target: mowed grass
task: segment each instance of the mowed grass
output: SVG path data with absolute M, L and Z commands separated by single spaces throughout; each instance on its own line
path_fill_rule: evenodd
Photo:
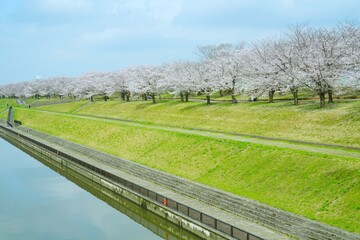
M 71 113 L 76 110 L 88 103 L 89 102 L 85 100 L 82 100 L 78 101 L 72 102 L 60 104 L 47 105 L 36 107 L 36 109 L 44 110 L 48 110 L 51 109 L 51 111 L 58 112 L 67 113 Z
M 7 103 L 10 106 L 16 106 L 17 104 L 15 99 L 0 99 L 0 111 L 1 111 L 7 108 Z
M 246 197 L 298 214 L 351 231 L 360 233 L 360 164 L 359 159 L 348 158 L 308 152 L 227 140 L 222 140 L 180 133 L 122 125 L 118 123 L 98 120 L 80 119 L 70 116 L 61 116 L 45 112 L 39 112 L 18 108 L 15 112 L 15 117 L 27 126 L 115 155 L 167 172 Z M 149 109 L 166 108 L 170 103 L 164 103 L 156 105 L 150 105 L 142 103 L 134 103 L 128 104 L 116 102 L 95 103 L 100 112 L 104 112 L 104 108 L 119 109 L 126 105 L 130 108 L 145 108 L 144 117 Z M 204 108 L 201 104 L 191 103 L 185 106 Z M 248 106 L 257 110 L 267 108 L 260 105 Z M 172 103 L 174 107 L 182 109 L 184 105 Z M 214 105 L 207 109 L 226 108 Z M 232 109 L 232 105 L 227 108 Z
M 263 102 L 245 103 L 240 103 L 233 105 L 229 103 L 215 103 L 207 107 L 204 102 L 192 102 L 184 103 L 175 100 L 167 101 L 162 101 L 156 104 L 149 102 L 124 102 L 117 100 L 107 102 L 103 101 L 96 102 L 75 113 L 82 114 L 119 118 L 151 123 L 194 128 L 202 128 L 206 129 L 257 135 L 295 140 L 360 147 L 360 101 L 343 101 L 337 100 L 335 104 L 328 105 L 325 109 L 318 109 L 318 101 L 304 101 L 300 102 L 300 106 L 293 106 L 291 101 L 279 102 L 271 104 Z M 52 110 L 57 109 L 52 106 L 44 106 L 42 109 Z M 75 103 L 71 103 L 62 111 L 67 112 L 70 107 Z

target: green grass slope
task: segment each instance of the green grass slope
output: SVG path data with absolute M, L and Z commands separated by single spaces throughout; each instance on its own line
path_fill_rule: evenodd
M 57 112 L 70 113 L 80 108 L 90 102 L 86 101 L 87 100 L 79 100 L 81 101 L 76 101 L 67 103 L 59 104 L 47 105 L 36 107 L 34 108 L 42 110 L 47 110 L 51 109 L 51 111 Z
M 213 138 L 132 126 L 95 119 L 81 119 L 66 115 L 62 116 L 44 112 L 36 112 L 28 109 L 16 108 L 15 118 L 27 126 L 112 154 L 158 169 L 256 200 L 270 205 L 351 231 L 360 233 L 360 159 L 336 156 L 262 145 Z M 142 102 L 124 103 L 114 101 L 96 103 L 83 109 L 82 113 L 98 115 L 102 114 L 124 118 L 176 125 L 195 126 L 234 131 L 246 131 L 257 134 L 266 133 L 266 128 L 273 134 L 281 131 L 277 124 L 270 122 L 283 118 L 294 120 L 293 113 L 304 119 L 326 115 L 329 121 L 342 121 L 337 125 L 340 129 L 343 124 L 347 125 L 343 129 L 355 131 L 353 126 L 348 126 L 351 122 L 344 120 L 350 115 L 356 118 L 359 114 L 352 112 L 360 106 L 357 102 L 340 104 L 332 109 L 318 110 L 311 106 L 292 107 L 281 104 L 273 105 L 258 103 L 237 106 L 218 104 L 207 107 L 202 103 L 189 103 L 165 102 L 154 105 Z M 246 119 L 251 122 L 250 115 L 259 117 L 245 129 L 240 123 Z M 317 119 L 309 119 L 311 125 L 332 127 Z M 292 127 L 281 121 L 279 124 L 291 132 Z M 66 113 L 73 107 L 69 104 L 63 109 Z M 261 121 L 266 121 L 272 125 L 267 127 Z M 351 135 L 353 140 L 358 137 L 356 132 Z M 278 131 L 270 131 L 276 127 Z M 302 127 L 310 132 L 310 128 Z M 316 133 L 322 132 L 316 128 Z M 277 116 L 275 109 L 279 110 Z
M 337 100 L 337 102 L 328 106 L 324 109 L 319 109 L 317 101 L 303 101 L 300 106 L 293 106 L 291 101 L 279 102 L 271 104 L 262 102 L 246 103 L 239 103 L 235 105 L 228 103 L 215 103 L 207 107 L 204 102 L 193 102 L 183 103 L 179 101 L 173 100 L 171 101 L 162 101 L 156 104 L 151 104 L 151 102 L 130 102 L 128 103 L 120 101 L 97 102 L 82 109 L 75 113 L 91 115 L 111 117 L 160 124 L 194 128 L 200 128 L 264 136 L 331 144 L 337 144 L 351 146 L 360 147 L 360 101 L 344 101 Z M 40 109 L 67 112 L 77 103 L 70 103 L 62 109 L 56 108 L 52 106 L 45 106 Z
M 7 108 L 7 104 L 9 104 L 11 106 L 16 106 L 17 104 L 15 99 L 0 99 L 0 111 L 1 111 Z

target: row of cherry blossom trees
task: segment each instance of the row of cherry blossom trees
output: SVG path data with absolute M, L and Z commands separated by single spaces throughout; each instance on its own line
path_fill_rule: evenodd
M 95 95 L 103 95 L 106 101 L 113 93 L 119 93 L 122 99 L 127 101 L 140 97 L 144 99 L 151 98 L 155 104 L 155 97 L 162 93 L 167 92 L 180 97 L 182 101 L 188 101 L 190 94 L 203 93 L 209 105 L 211 96 L 215 92 L 225 92 L 231 95 L 232 104 L 237 102 L 236 95 L 250 95 L 259 96 L 266 93 L 269 97 L 269 102 L 273 102 L 275 91 L 292 92 L 295 106 L 298 104 L 298 92 L 300 88 L 308 88 L 317 93 L 320 100 L 320 107 L 324 107 L 326 94 L 330 103 L 333 101 L 332 95 L 334 90 L 339 91 L 345 89 L 360 90 L 360 30 L 356 23 L 339 24 L 332 28 L 314 28 L 306 26 L 296 26 L 291 28 L 279 37 L 264 39 L 248 45 L 242 44 L 225 44 L 197 47 L 196 52 L 199 56 L 199 61 L 194 62 L 181 60 L 163 64 L 159 66 L 143 65 L 125 67 L 117 72 L 108 72 L 104 73 L 92 72 L 74 78 L 56 77 L 0 86 L 0 97 L 19 97 L 23 98 L 44 96 L 48 97 L 55 96 L 61 97 L 68 96 L 93 99 Z

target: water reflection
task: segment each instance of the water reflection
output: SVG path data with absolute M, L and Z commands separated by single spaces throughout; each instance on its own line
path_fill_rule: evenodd
M 160 238 L 167 239 L 201 239 L 129 201 L 86 179 L 68 169 L 48 164 L 43 157 L 36 156 L 37 162 L 31 157 L 0 138 L 0 239 L 147 239 L 151 240 Z M 44 164 L 55 171 L 50 171 Z M 61 175 L 70 180 L 64 179 Z

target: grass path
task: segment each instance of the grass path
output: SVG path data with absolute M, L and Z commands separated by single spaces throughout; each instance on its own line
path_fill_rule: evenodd
M 259 144 L 268 146 L 272 146 L 291 149 L 300 150 L 317 153 L 347 157 L 350 157 L 360 159 L 360 151 L 356 150 L 351 150 L 344 148 L 336 147 L 318 146 L 314 146 L 307 144 L 303 144 L 297 143 L 278 140 L 274 140 L 264 139 L 256 137 L 245 136 L 241 136 L 229 133 L 219 133 L 214 131 L 208 130 L 203 130 L 189 129 L 177 127 L 173 127 L 155 124 L 146 124 L 134 121 L 125 120 L 113 118 L 108 118 L 96 116 L 82 115 L 68 113 L 52 112 L 54 111 L 31 109 L 27 109 L 25 110 L 34 111 L 45 112 L 62 116 L 71 116 L 77 118 L 87 119 L 120 124 L 125 125 L 158 130 L 174 132 L 207 137 L 218 139 L 223 139 L 244 142 Z

